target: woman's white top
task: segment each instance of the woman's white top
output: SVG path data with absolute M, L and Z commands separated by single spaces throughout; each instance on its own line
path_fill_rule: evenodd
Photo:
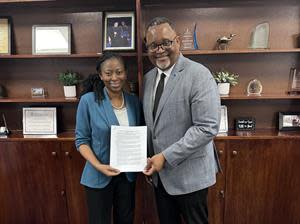
M 113 109 L 116 116 L 118 120 L 120 126 L 129 126 L 128 115 L 127 116 L 127 111 L 126 107 L 121 108 L 123 109 Z

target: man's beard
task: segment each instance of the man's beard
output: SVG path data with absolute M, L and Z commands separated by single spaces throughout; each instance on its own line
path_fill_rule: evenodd
M 165 70 L 169 68 L 170 66 L 170 64 L 171 62 L 169 58 L 168 59 L 163 61 L 163 62 L 158 61 L 160 60 L 156 60 L 156 66 L 162 70 Z

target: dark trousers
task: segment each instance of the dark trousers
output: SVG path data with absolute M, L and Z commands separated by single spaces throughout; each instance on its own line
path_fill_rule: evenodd
M 98 189 L 86 187 L 85 186 L 88 209 L 89 217 L 89 224 L 111 224 L 112 212 L 112 206 L 113 208 L 113 219 L 115 224 L 132 224 L 134 215 L 135 193 L 135 182 L 129 182 L 126 177 L 124 173 L 120 174 L 120 175 L 113 177 L 110 183 L 105 187 L 101 189 Z
M 160 222 L 162 224 L 181 224 L 181 214 L 186 224 L 207 224 L 208 222 L 207 196 L 208 192 L 208 188 L 187 194 L 181 195 L 169 195 L 165 190 L 161 182 L 160 178 L 158 178 L 158 185 L 155 189 L 156 201 Z

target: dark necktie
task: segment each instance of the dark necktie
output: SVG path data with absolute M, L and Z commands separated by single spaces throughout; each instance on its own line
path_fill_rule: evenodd
M 162 93 L 164 89 L 164 80 L 166 76 L 163 72 L 160 77 L 160 79 L 156 89 L 154 104 L 153 111 L 153 119 L 155 119 L 155 117 L 158 106 Z

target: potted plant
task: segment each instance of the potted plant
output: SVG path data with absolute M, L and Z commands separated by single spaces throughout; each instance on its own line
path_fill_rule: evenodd
M 231 73 L 227 71 L 223 70 L 224 71 L 219 71 L 214 73 L 213 75 L 216 82 L 217 82 L 220 95 L 228 95 L 230 90 L 230 85 L 232 86 L 236 86 L 234 85 L 238 84 L 238 75 L 233 73 Z
M 65 71 L 67 72 L 63 72 L 59 73 L 59 78 L 58 76 L 59 81 L 64 87 L 64 94 L 66 98 L 72 98 L 76 97 L 76 85 L 79 81 L 79 77 L 77 73 L 75 72 L 69 71 Z

